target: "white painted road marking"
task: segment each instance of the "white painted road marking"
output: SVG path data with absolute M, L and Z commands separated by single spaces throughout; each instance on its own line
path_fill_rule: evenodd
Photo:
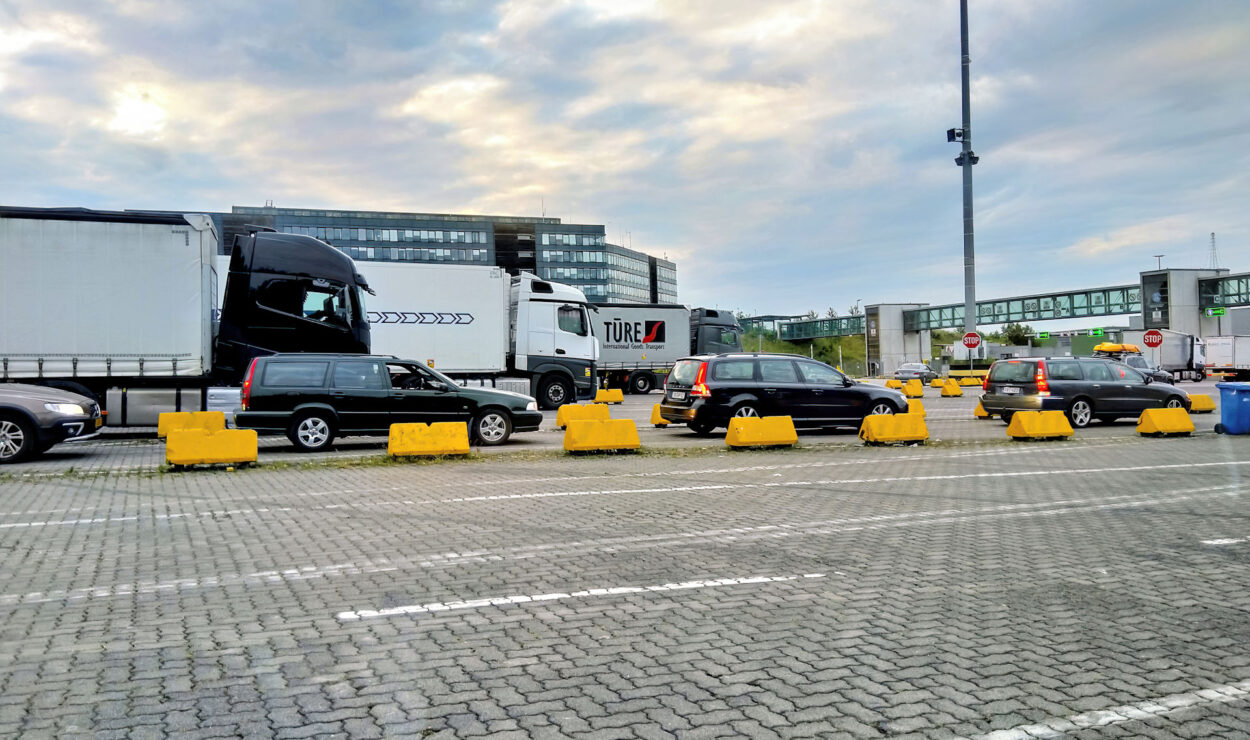
M 1084 729 L 1113 725 L 1135 720 L 1146 720 L 1164 716 L 1183 709 L 1211 704 L 1241 701 L 1250 696 L 1250 680 L 1182 694 L 1175 694 L 1152 700 L 1087 712 L 1063 718 L 1050 719 L 1036 724 L 1024 725 L 967 738 L 959 738 L 955 740 L 1032 740 L 1038 738 L 1053 738 Z
M 551 593 L 528 595 L 508 595 L 453 602 L 436 602 L 373 610 L 344 611 L 337 614 L 336 618 L 341 621 L 353 621 L 363 619 L 470 609 L 525 603 L 556 601 L 628 594 L 692 590 L 740 585 L 794 581 L 801 579 L 823 578 L 825 574 L 809 574 L 785 576 L 763 576 L 690 581 L 649 586 L 624 586 L 588 589 L 564 593 Z
M 1226 545 L 1242 543 L 1247 541 L 1247 538 L 1226 538 L 1222 539 L 1203 540 L 1201 544 L 1208 545 Z
M 317 577 L 382 572 L 415 568 L 453 567 L 458 565 L 508 560 L 519 560 L 545 556 L 567 557 L 607 550 L 622 552 L 653 548 L 692 546 L 710 542 L 729 544 L 772 538 L 816 536 L 891 528 L 938 525 L 1005 518 L 1049 516 L 1134 506 L 1172 503 L 1207 497 L 1240 495 L 1238 485 L 1231 484 L 1177 491 L 1155 498 L 1126 495 L 1107 497 L 1000 505 L 970 509 L 953 509 L 868 516 L 796 523 L 783 523 L 755 526 L 516 546 L 494 551 L 487 550 L 419 555 L 409 559 L 378 560 L 386 566 L 352 564 L 325 566 L 305 566 L 285 570 L 243 575 L 231 574 L 194 579 L 181 579 L 162 583 L 146 582 L 32 594 L 0 594 L 0 604 L 33 603 L 161 592 L 232 584 L 255 585 Z

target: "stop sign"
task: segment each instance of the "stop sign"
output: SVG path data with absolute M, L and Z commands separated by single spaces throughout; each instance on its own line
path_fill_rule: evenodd
M 976 348 L 981 343 L 981 338 L 979 334 L 975 332 L 968 332 L 963 335 L 962 342 L 964 346 L 970 349 Z
M 1163 342 L 1164 336 L 1160 331 L 1151 329 L 1153 330 L 1146 331 L 1143 337 L 1143 341 L 1146 346 L 1152 348 L 1158 348 Z

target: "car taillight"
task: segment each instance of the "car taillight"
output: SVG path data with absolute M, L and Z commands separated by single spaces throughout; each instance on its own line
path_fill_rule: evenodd
M 1035 378 L 1039 395 L 1049 395 L 1049 387 L 1046 375 L 1044 361 L 1038 360 Z
M 989 374 L 988 373 L 984 376 L 982 386 L 983 391 L 988 391 Z
M 698 371 L 691 392 L 691 397 L 710 397 L 711 393 L 705 383 L 708 363 L 703 361 Z
M 254 375 L 257 360 L 254 358 L 250 363 L 241 391 L 241 408 L 246 411 L 248 409 L 250 397 L 250 392 Z

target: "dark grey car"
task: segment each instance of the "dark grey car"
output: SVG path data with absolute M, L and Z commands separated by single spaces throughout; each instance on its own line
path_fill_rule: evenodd
M 97 435 L 102 424 L 100 408 L 93 400 L 71 392 L 42 386 L 3 382 L 0 386 L 0 464 L 17 462 L 42 453 L 57 443 L 72 439 L 85 439 Z
M 1123 417 L 1136 417 L 1147 408 L 1176 407 L 1190 409 L 1189 394 L 1173 385 L 1157 382 L 1123 363 L 1105 359 L 1063 357 L 1059 358 L 1027 358 L 996 361 L 991 367 L 981 403 L 987 413 L 1009 421 L 1017 410 L 1060 410 L 1066 413 L 1073 427 L 1085 427 L 1094 419 L 1110 421 Z

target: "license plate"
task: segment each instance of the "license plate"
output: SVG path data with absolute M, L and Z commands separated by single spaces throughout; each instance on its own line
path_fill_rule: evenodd
M 1004 387 L 1002 390 L 1004 394 L 1009 395 L 1021 395 L 1021 388 L 1017 387 Z
M 671 398 L 674 400 L 685 400 L 687 395 L 685 391 L 673 391 L 671 394 Z

